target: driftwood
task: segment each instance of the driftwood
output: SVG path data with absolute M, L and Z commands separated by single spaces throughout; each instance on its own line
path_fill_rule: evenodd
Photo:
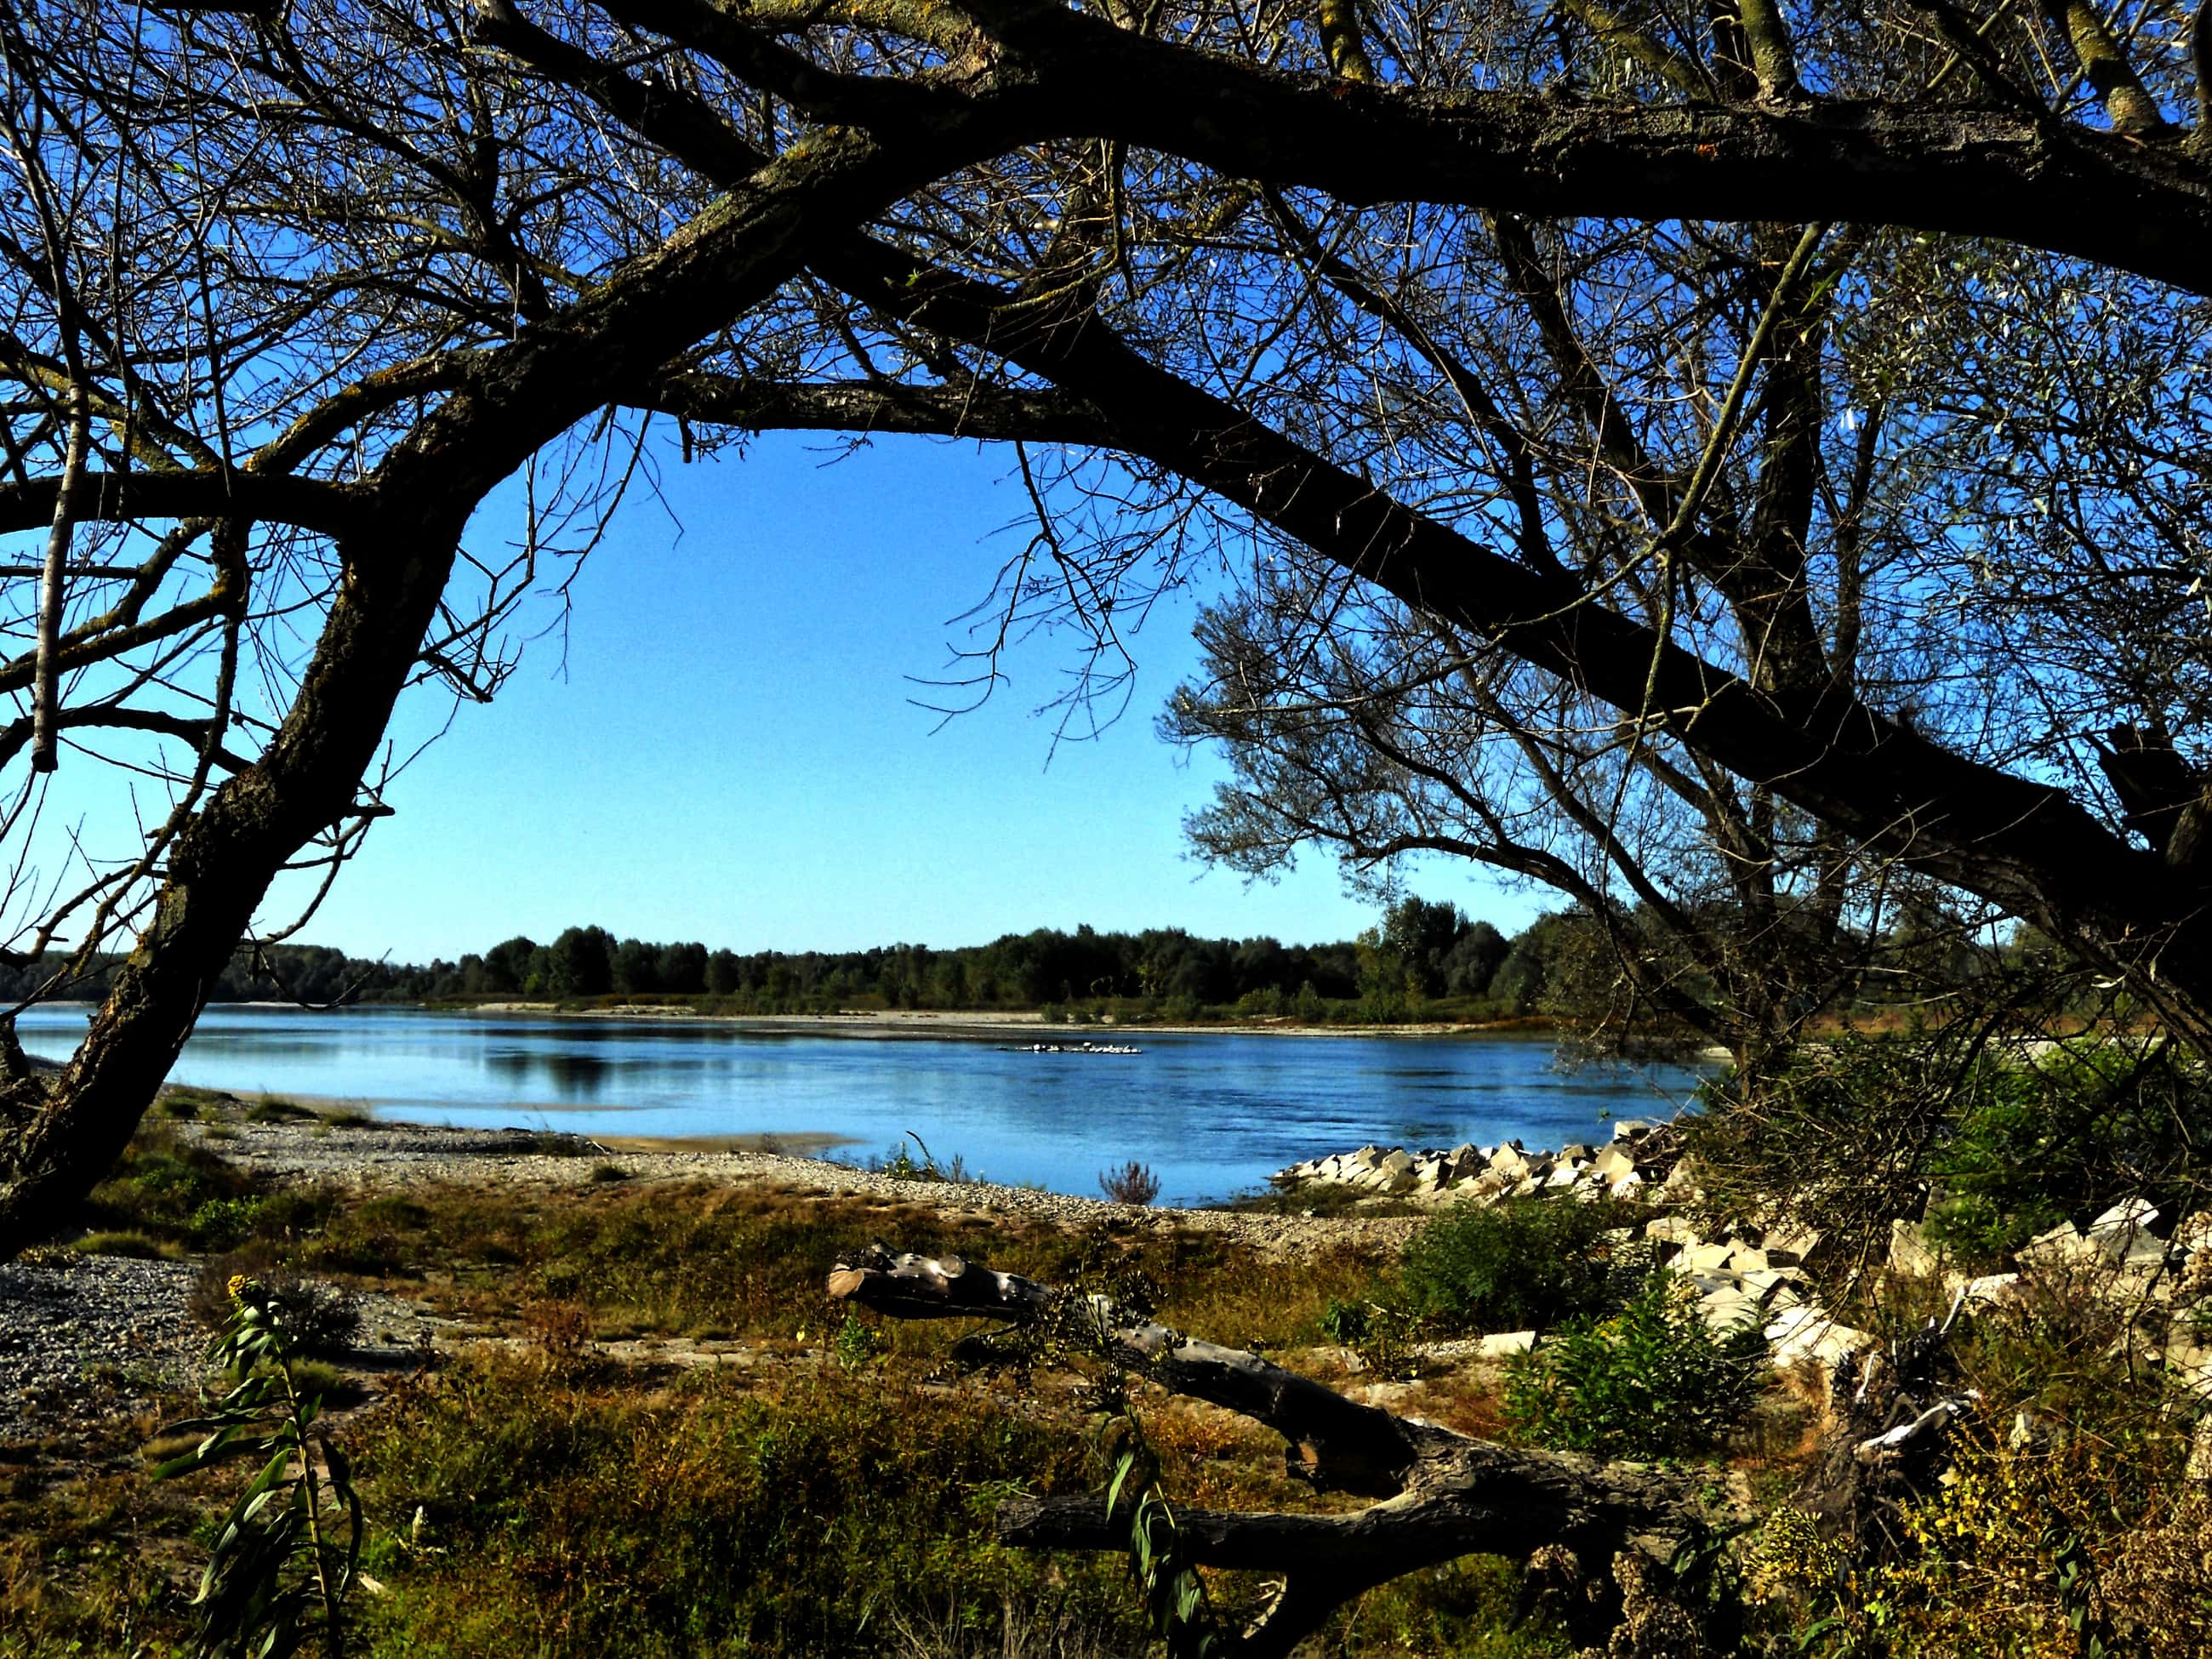
M 1963 1291 L 1954 1297 L 1947 1317 L 1906 1334 L 1887 1347 L 1845 1362 L 1832 1378 L 1834 1418 L 1814 1465 L 1793 1494 L 1792 1504 L 1818 1518 L 1825 1533 L 1869 1560 L 1895 1551 L 1903 1542 L 1902 1511 L 1935 1490 L 1952 1457 L 1952 1426 L 1978 1409 L 1978 1395 L 1949 1383 L 1951 1334 L 1966 1303 Z
M 1265 1613 L 1230 1649 L 1244 1659 L 1285 1656 L 1342 1603 L 1395 1577 L 1474 1553 L 1519 1559 L 1568 1551 L 1600 1584 L 1622 1552 L 1662 1564 L 1714 1523 L 1689 1478 L 1645 1466 L 1498 1445 L 1348 1398 L 1252 1353 L 1191 1339 L 1152 1320 L 1128 1316 L 1105 1297 L 1079 1295 L 952 1257 L 895 1255 L 877 1245 L 857 1265 L 840 1266 L 829 1278 L 829 1294 L 895 1318 L 980 1317 L 1022 1327 L 1062 1321 L 1085 1346 L 1171 1391 L 1237 1412 L 1283 1436 L 1289 1471 L 1313 1486 L 1383 1499 L 1352 1514 L 1291 1514 L 1176 1510 L 1179 1543 L 1194 1564 L 1279 1574 L 1285 1583 Z M 1126 1550 L 1131 1535 L 1126 1515 L 1109 1516 L 1097 1494 L 1012 1499 L 1000 1505 L 995 1527 L 1002 1541 L 1030 1548 Z M 1618 1592 L 1589 1596 L 1565 1611 L 1585 1632 L 1608 1624 L 1619 1607 Z

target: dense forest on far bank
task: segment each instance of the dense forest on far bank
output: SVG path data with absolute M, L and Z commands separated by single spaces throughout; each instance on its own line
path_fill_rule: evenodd
M 774 1014 L 878 1009 L 1047 1012 L 1048 1017 L 1273 1018 L 1403 1019 L 1440 1003 L 1461 1018 L 1508 1018 L 1535 1012 L 1559 932 L 1573 920 L 1547 916 L 1515 939 L 1449 905 L 1408 898 L 1390 908 L 1381 925 L 1352 941 L 1287 945 L 1271 937 L 1204 939 L 1171 927 L 1133 933 L 1042 928 L 949 950 L 903 943 L 848 952 L 711 950 L 702 942 L 621 939 L 598 926 L 572 926 L 545 944 L 519 935 L 478 953 L 417 965 L 362 960 L 323 946 L 281 945 L 240 949 L 209 995 L 210 1003 L 289 1000 L 319 1006 L 383 1001 L 465 1003 L 520 998 L 585 1004 L 599 999 L 685 1000 L 714 1012 Z M 0 966 L 0 997 L 27 1000 L 66 966 L 64 953 Z M 105 996 L 119 957 L 100 956 L 47 996 Z
M 895 1010 L 1032 1012 L 1066 1023 L 1289 1019 L 1309 1024 L 1550 1019 L 1587 1024 L 1619 1017 L 1622 988 L 1611 944 L 1590 917 L 1573 910 L 1546 914 L 1513 937 L 1450 904 L 1405 896 L 1354 940 L 1287 945 L 1271 937 L 1204 939 L 1172 927 L 1132 933 L 1042 928 L 948 950 L 903 943 L 848 952 L 709 950 L 702 942 L 621 939 L 599 926 L 572 926 L 545 944 L 520 935 L 455 961 L 418 965 L 363 960 L 313 945 L 240 947 L 210 994 L 210 1003 L 285 1000 L 318 1006 L 398 1001 L 463 1005 L 521 999 L 580 1006 L 611 1001 L 684 1003 L 706 1013 L 772 1015 Z M 0 997 L 29 1000 L 66 965 L 63 956 L 0 965 Z M 104 997 L 118 957 L 102 957 L 46 996 Z M 1958 981 L 1975 972 L 1968 952 L 1952 963 L 1921 965 Z

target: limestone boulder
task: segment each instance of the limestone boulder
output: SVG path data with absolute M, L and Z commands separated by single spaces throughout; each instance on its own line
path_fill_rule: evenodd
M 1888 1265 L 1892 1272 L 1908 1277 L 1923 1277 L 1940 1271 L 1942 1263 L 1937 1250 L 1927 1238 L 1923 1224 L 1899 1218 L 1892 1220 Z

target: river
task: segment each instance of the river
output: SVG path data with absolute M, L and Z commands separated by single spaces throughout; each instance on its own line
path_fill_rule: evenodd
M 1697 1076 L 1679 1067 L 1559 1066 L 1553 1042 L 1535 1036 L 1322 1036 L 1114 1032 L 1145 1050 L 1133 1057 L 1005 1052 L 1013 1037 L 915 1039 L 769 1031 L 702 1021 L 480 1017 L 381 1006 L 326 1012 L 217 1006 L 206 1012 L 172 1073 L 173 1081 L 221 1090 L 339 1100 L 392 1119 L 485 1127 L 515 1125 L 599 1135 L 693 1136 L 830 1133 L 852 1138 L 838 1156 L 865 1161 L 915 1132 L 935 1155 L 997 1181 L 1095 1195 L 1100 1171 L 1133 1158 L 1160 1175 L 1163 1203 L 1194 1204 L 1253 1188 L 1286 1163 L 1370 1142 L 1419 1146 L 1520 1138 L 1534 1147 L 1607 1136 L 1609 1118 L 1664 1115 L 1690 1093 Z M 83 1030 L 88 1010 L 62 1004 L 27 1011 L 18 1026 L 27 1050 L 64 1059 Z M 1038 1032 L 1070 1042 L 1101 1032 Z

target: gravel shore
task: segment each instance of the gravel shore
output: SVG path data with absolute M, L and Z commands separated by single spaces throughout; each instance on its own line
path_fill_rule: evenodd
M 397 1124 L 372 1127 L 303 1121 L 225 1125 L 210 1146 L 225 1158 L 275 1182 L 333 1182 L 366 1193 L 403 1190 L 428 1182 L 490 1186 L 586 1186 L 599 1164 L 615 1162 L 633 1182 L 764 1183 L 785 1189 L 861 1196 L 988 1219 L 994 1217 L 1079 1229 L 1101 1225 L 1127 1231 L 1180 1230 L 1219 1235 L 1284 1261 L 1345 1245 L 1394 1249 L 1419 1222 L 1413 1217 L 1303 1217 L 1149 1208 L 1030 1189 L 898 1178 L 811 1158 L 728 1150 L 608 1150 L 574 1137 L 518 1130 L 487 1131 Z M 0 1444 L 76 1437 L 96 1423 L 152 1410 L 159 1395 L 197 1379 L 207 1335 L 191 1319 L 188 1304 L 201 1264 L 99 1255 L 48 1246 L 0 1267 Z M 458 1336 L 418 1307 L 379 1297 L 365 1323 L 398 1352 L 410 1342 Z M 183 1141 L 205 1137 L 204 1125 L 175 1125 Z M 898 1248 L 896 1225 L 887 1222 L 885 1244 Z
M 1085 1197 L 980 1182 L 945 1182 L 896 1177 L 817 1158 L 760 1152 L 716 1150 L 611 1150 L 580 1138 L 515 1129 L 488 1131 L 401 1124 L 367 1127 L 248 1123 L 238 1125 L 216 1148 L 225 1158 L 275 1179 L 334 1182 L 370 1189 L 427 1180 L 489 1185 L 589 1183 L 595 1165 L 613 1161 L 634 1179 L 764 1183 L 831 1194 L 863 1194 L 934 1208 L 949 1214 L 1003 1215 L 1075 1228 L 1099 1225 L 1147 1230 L 1176 1229 L 1222 1234 L 1273 1256 L 1288 1258 L 1336 1245 L 1395 1246 L 1419 1222 L 1410 1217 L 1301 1217 L 1137 1206 Z M 185 1136 L 201 1132 L 185 1124 Z

